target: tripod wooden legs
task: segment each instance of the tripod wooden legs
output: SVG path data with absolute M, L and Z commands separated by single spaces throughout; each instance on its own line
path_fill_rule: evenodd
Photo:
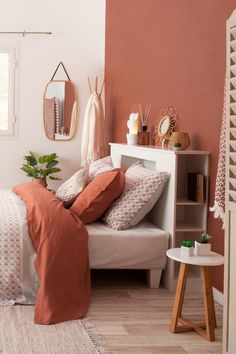
M 210 267 L 206 266 L 201 266 L 202 280 L 202 284 L 204 297 L 205 315 L 206 323 L 193 323 L 187 320 L 182 317 L 182 310 L 184 298 L 187 277 L 189 265 L 188 264 L 180 263 L 180 268 L 174 303 L 171 322 L 169 327 L 170 331 L 174 333 L 188 331 L 193 330 L 206 339 L 210 341 L 215 341 L 214 328 L 216 325 L 216 321 L 214 304 L 213 297 L 211 280 L 210 273 Z M 179 321 L 181 325 L 177 325 Z

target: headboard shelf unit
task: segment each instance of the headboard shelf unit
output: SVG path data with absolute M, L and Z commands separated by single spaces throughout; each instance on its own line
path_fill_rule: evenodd
M 168 183 L 160 199 L 147 217 L 153 224 L 168 232 L 170 236 L 169 248 L 180 247 L 180 244 L 183 239 L 197 239 L 203 231 L 206 231 L 207 222 L 208 196 L 208 176 L 209 172 L 208 168 L 210 151 L 205 151 L 189 150 L 175 151 L 168 149 L 161 149 L 154 146 L 144 146 L 120 144 L 110 143 L 113 166 L 118 167 L 122 166 L 127 167 L 139 160 L 143 163 L 145 167 L 154 170 L 163 171 L 167 171 L 170 175 Z M 188 172 L 203 174 L 205 181 L 204 202 L 196 202 L 187 198 L 187 188 Z M 171 291 L 175 291 L 176 282 L 177 280 L 176 271 L 177 263 L 170 260 L 168 260 L 163 280 L 166 287 Z M 192 290 L 197 290 L 198 284 L 193 287 L 190 279 L 189 286 Z M 200 274 L 197 278 L 200 280 Z

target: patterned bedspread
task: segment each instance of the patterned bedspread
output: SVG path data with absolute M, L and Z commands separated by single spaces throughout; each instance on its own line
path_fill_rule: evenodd
M 10 190 L 0 190 L 0 305 L 7 305 L 17 303 L 26 303 L 24 304 L 34 303 L 37 286 L 37 279 L 33 267 L 34 251 L 30 240 L 28 236 L 28 232 L 26 218 L 26 209 L 22 200 L 14 193 Z

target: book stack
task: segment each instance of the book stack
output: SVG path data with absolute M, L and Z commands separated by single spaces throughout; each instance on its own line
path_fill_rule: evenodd
M 205 188 L 204 175 L 202 174 L 190 172 L 188 172 L 187 179 L 187 199 L 198 203 L 204 203 Z

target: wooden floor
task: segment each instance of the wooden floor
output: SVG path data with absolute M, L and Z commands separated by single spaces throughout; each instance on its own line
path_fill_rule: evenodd
M 191 354 L 222 354 L 222 306 L 215 304 L 217 323 L 218 327 L 215 331 L 216 337 L 216 342 L 209 342 L 193 332 L 179 333 L 174 334 L 169 332 L 168 328 L 170 320 L 174 295 L 169 293 L 166 289 L 148 289 L 143 278 L 144 274 L 128 273 L 130 274 L 123 273 L 99 271 L 93 275 L 92 281 L 93 285 L 92 296 L 92 301 L 88 315 L 106 345 L 106 348 L 112 353 L 127 353 L 144 354 L 149 353 L 166 354 Z M 204 310 L 201 294 L 186 295 L 184 303 L 183 314 L 186 318 L 196 321 L 202 322 L 204 318 Z

